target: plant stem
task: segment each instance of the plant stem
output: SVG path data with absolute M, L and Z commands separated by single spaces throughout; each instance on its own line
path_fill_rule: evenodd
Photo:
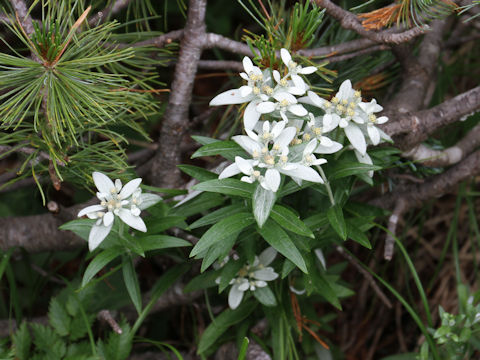
M 326 187 L 329 198 L 332 205 L 332 206 L 335 205 L 335 201 L 334 199 L 332 190 L 329 183 L 323 170 L 319 165 L 316 166 L 324 182 L 324 184 Z

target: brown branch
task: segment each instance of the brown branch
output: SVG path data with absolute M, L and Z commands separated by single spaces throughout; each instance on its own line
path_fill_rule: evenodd
M 309 57 L 326 57 L 335 55 L 339 55 L 360 50 L 376 45 L 376 42 L 369 39 L 361 38 L 362 39 L 357 39 L 335 45 L 326 46 L 317 48 L 309 49 L 302 49 L 297 52 L 297 54 L 302 56 Z
M 61 208 L 57 216 L 50 213 L 29 216 L 0 218 L 0 249 L 5 251 L 13 247 L 23 247 L 26 251 L 31 253 L 55 250 L 69 250 L 86 245 L 84 241 L 71 232 L 58 230 L 58 227 L 67 221 L 75 219 L 79 211 L 86 206 L 93 204 L 93 201 L 85 203 L 68 208 Z
M 399 220 L 407 209 L 407 204 L 403 198 L 399 198 L 397 202 L 393 211 L 389 218 L 388 225 L 388 231 L 385 242 L 384 255 L 384 259 L 391 260 L 393 256 L 394 252 L 396 230 Z
M 96 13 L 88 22 L 90 26 L 96 26 L 102 23 L 106 20 L 110 18 L 110 16 L 119 12 L 129 5 L 128 4 L 133 0 L 117 0 L 108 6 L 103 10 Z
M 105 309 L 106 310 L 102 310 L 97 314 L 97 318 L 102 321 L 106 322 L 111 327 L 114 332 L 118 334 L 122 334 L 124 332 L 114 318 L 110 311 Z
M 179 30 L 175 30 L 147 40 L 142 41 L 137 43 L 131 44 L 116 43 L 111 46 L 116 46 L 121 49 L 131 47 L 136 47 L 151 46 L 161 48 L 175 41 L 180 40 L 183 36 L 184 30 L 183 29 Z
M 395 191 L 376 198 L 370 202 L 373 205 L 386 209 L 392 209 L 397 203 L 400 198 L 404 200 L 408 209 L 411 209 L 423 205 L 426 200 L 442 196 L 448 192 L 459 183 L 480 173 L 480 149 L 466 157 L 466 158 L 443 173 L 430 178 L 422 184 L 416 184 L 402 185 L 395 188 Z
M 218 48 L 235 53 L 242 55 L 251 56 L 256 55 L 252 53 L 252 52 L 249 46 L 241 42 L 235 41 L 218 34 L 211 33 L 207 33 L 204 37 L 203 48 L 206 49 L 214 48 Z
M 390 47 L 386 45 L 375 45 L 355 52 L 351 52 L 344 55 L 335 56 L 329 57 L 324 60 L 326 60 L 330 63 L 332 63 L 344 61 L 360 56 L 368 54 L 374 52 L 381 51 L 390 50 Z
M 430 148 L 423 144 L 419 144 L 408 151 L 403 153 L 402 155 L 417 162 L 421 162 L 428 166 L 435 167 L 444 167 L 452 165 L 459 162 L 475 149 L 480 146 L 480 123 L 470 130 L 465 137 L 460 140 L 457 144 L 443 150 L 435 150 Z
M 10 0 L 10 2 L 14 10 L 17 14 L 20 20 L 21 25 L 25 31 L 27 35 L 31 35 L 34 31 L 33 22 L 31 15 L 28 13 L 28 9 L 25 2 L 22 0 Z
M 153 185 L 159 186 L 176 187 L 180 181 L 180 173 L 176 166 L 181 162 L 180 146 L 183 136 L 187 130 L 189 121 L 188 112 L 192 96 L 193 85 L 202 49 L 206 26 L 204 21 L 206 8 L 206 0 L 190 0 L 188 15 L 183 37 L 180 46 L 180 52 L 173 79 L 169 101 L 163 119 L 159 142 L 159 148 L 151 163 L 151 178 Z
M 382 126 L 382 130 L 394 138 L 395 144 L 401 148 L 406 150 L 423 141 L 430 135 L 440 128 L 452 123 L 463 117 L 480 110 L 480 85 L 470 90 L 454 97 L 428 110 L 424 110 L 398 117 L 393 121 Z
M 392 308 L 392 304 L 388 298 L 379 287 L 375 281 L 372 275 L 361 266 L 356 259 L 349 254 L 340 246 L 336 246 L 335 248 L 338 253 L 347 260 L 364 276 L 368 283 L 380 299 L 389 309 Z
M 201 60 L 198 62 L 198 66 L 200 69 L 209 70 L 232 70 L 236 72 L 240 72 L 244 71 L 242 63 L 238 61 L 218 60 Z
M 0 154 L 2 154 L 10 151 L 15 152 L 21 153 L 29 155 L 33 154 L 38 151 L 38 157 L 37 155 L 36 160 L 43 161 L 41 160 L 46 160 L 50 161 L 51 160 L 50 156 L 46 153 L 33 148 L 25 147 L 16 148 L 11 146 L 5 145 L 0 145 Z M 61 166 L 62 166 L 66 165 L 64 163 L 57 160 L 57 164 Z
M 450 23 L 445 20 L 434 20 L 431 25 L 431 31 L 427 33 L 422 42 L 419 49 L 419 54 L 416 58 L 412 53 L 412 49 L 404 45 L 397 46 L 393 48 L 393 52 L 397 57 L 402 67 L 403 79 L 400 87 L 395 96 L 387 105 L 387 110 L 393 113 L 405 113 L 419 110 L 431 99 L 427 98 L 428 89 L 431 84 L 437 69 L 436 63 L 440 55 L 443 43 L 443 35 Z
M 318 6 L 325 8 L 327 14 L 339 21 L 342 27 L 346 29 L 352 30 L 364 37 L 378 43 L 398 44 L 407 42 L 424 33 L 427 27 L 416 27 L 405 31 L 401 33 L 387 33 L 384 31 L 379 32 L 366 30 L 362 25 L 360 21 L 355 14 L 345 10 L 331 2 L 330 0 L 314 0 Z
M 0 14 L 0 23 L 2 23 L 11 24 L 12 22 L 10 18 L 4 14 Z

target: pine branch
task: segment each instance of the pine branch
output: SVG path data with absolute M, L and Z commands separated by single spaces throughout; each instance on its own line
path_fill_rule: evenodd
M 401 33 L 392 33 L 369 31 L 364 28 L 355 14 L 345 10 L 331 2 L 330 0 L 314 0 L 318 6 L 325 8 L 327 14 L 339 21 L 342 27 L 349 30 L 352 30 L 364 37 L 378 43 L 397 44 L 407 42 L 418 36 L 423 34 L 426 31 L 427 27 L 416 27 L 405 31 Z

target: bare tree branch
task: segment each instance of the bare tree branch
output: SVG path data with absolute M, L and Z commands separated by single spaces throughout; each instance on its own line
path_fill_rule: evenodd
M 173 187 L 178 185 L 180 172 L 175 166 L 181 162 L 179 149 L 182 138 L 187 129 L 189 120 L 188 111 L 192 96 L 193 85 L 198 63 L 202 50 L 203 41 L 206 27 L 204 22 L 206 7 L 206 0 L 190 0 L 188 15 L 180 50 L 178 61 L 176 66 L 168 105 L 164 115 L 159 142 L 159 148 L 151 164 L 152 184 Z
M 480 173 L 480 149 L 466 157 L 466 158 L 443 173 L 433 177 L 421 184 L 413 184 L 398 186 L 395 191 L 376 198 L 370 202 L 373 205 L 387 209 L 392 209 L 400 198 L 404 200 L 408 209 L 411 209 L 422 205 L 427 200 L 444 195 L 460 182 Z
M 65 222 L 74 219 L 82 208 L 93 203 L 93 201 L 68 208 L 62 208 L 57 216 L 50 213 L 30 216 L 0 218 L 0 249 L 4 251 L 12 247 L 22 247 L 27 251 L 32 253 L 37 252 L 56 250 L 68 250 L 85 245 L 84 241 L 71 232 L 58 230 L 58 227 Z
M 164 47 L 166 45 L 179 40 L 182 38 L 184 32 L 183 28 L 179 30 L 175 30 L 161 35 L 154 38 L 142 41 L 137 43 L 130 44 L 117 43 L 113 45 L 119 48 L 137 47 L 146 46 L 152 46 L 160 48 Z
M 392 49 L 400 62 L 404 76 L 400 88 L 393 99 L 387 105 L 388 111 L 396 113 L 405 113 L 420 110 L 426 102 L 426 96 L 433 77 L 437 70 L 436 65 L 438 59 L 442 48 L 442 41 L 443 35 L 448 26 L 447 20 L 434 20 L 431 25 L 431 30 L 424 38 L 420 46 L 418 58 L 413 55 L 413 49 L 405 45 L 396 46 Z
M 403 153 L 402 155 L 415 161 L 424 163 L 425 165 L 435 167 L 443 167 L 452 165 L 459 162 L 475 149 L 480 146 L 480 124 L 469 131 L 466 136 L 453 146 L 450 147 L 443 150 L 438 150 L 432 149 L 423 144 L 419 144 L 408 151 Z
M 117 0 L 112 3 L 103 10 L 98 12 L 91 18 L 90 18 L 88 22 L 90 26 L 96 26 L 103 22 L 110 17 L 110 16 L 119 12 L 123 9 L 128 6 L 128 4 L 133 0 Z
M 28 12 L 28 9 L 24 0 L 10 0 L 10 2 L 14 10 L 18 16 L 22 26 L 25 31 L 27 35 L 31 35 L 34 31 L 32 18 Z
M 372 275 L 361 266 L 356 259 L 346 252 L 345 252 L 344 248 L 340 246 L 336 246 L 335 249 L 340 255 L 346 259 L 364 276 L 368 283 L 383 303 L 390 309 L 393 307 L 392 304 L 388 298 L 383 292 L 377 284 L 374 279 Z
M 11 19 L 4 14 L 0 14 L 0 23 L 2 22 L 7 24 L 11 24 Z
M 384 255 L 384 259 L 391 260 L 393 256 L 394 252 L 395 238 L 396 230 L 399 220 L 407 209 L 407 204 L 403 198 L 399 198 L 397 202 L 392 213 L 389 218 L 388 224 L 388 228 L 389 232 L 387 234 L 385 242 Z
M 244 71 L 242 63 L 238 61 L 218 60 L 200 60 L 198 63 L 198 67 L 202 69 L 209 70 L 232 70 L 236 72 L 240 72 Z
M 382 130 L 394 138 L 396 145 L 403 149 L 409 149 L 427 138 L 427 137 L 440 128 L 445 126 L 473 113 L 480 110 L 480 85 L 470 90 L 454 97 L 428 110 L 424 110 L 398 117 L 393 121 L 382 126 Z
M 390 47 L 386 45 L 377 45 L 362 49 L 355 52 L 351 52 L 344 55 L 334 56 L 325 58 L 325 60 L 331 63 L 339 62 L 344 61 L 360 56 L 368 54 L 374 52 L 381 51 L 390 50 Z
M 23 147 L 17 148 L 12 146 L 4 145 L 0 145 L 0 154 L 6 153 L 11 151 L 12 152 L 16 152 L 25 154 L 30 155 L 35 153 L 38 152 L 38 154 L 35 160 L 42 161 L 46 160 L 50 161 L 51 160 L 50 156 L 46 153 L 42 151 L 38 151 L 37 149 L 27 147 Z M 58 160 L 57 159 L 57 164 L 61 166 L 62 166 L 66 164 L 62 162 Z
M 214 48 L 218 48 L 235 53 L 243 55 L 250 56 L 254 55 L 251 50 L 249 46 L 241 42 L 238 42 L 217 34 L 212 33 L 208 33 L 204 38 L 203 48 L 206 49 Z
M 345 10 L 331 2 L 330 0 L 314 0 L 318 6 L 325 8 L 327 14 L 339 21 L 342 27 L 346 29 L 352 30 L 364 37 L 378 43 L 383 43 L 398 44 L 410 41 L 412 39 L 424 33 L 427 28 L 425 27 L 415 27 L 400 33 L 387 33 L 384 31 L 379 32 L 366 30 L 362 25 L 360 21 L 355 14 Z
M 309 57 L 326 57 L 335 55 L 339 55 L 360 50 L 376 45 L 377 43 L 369 39 L 362 38 L 334 45 L 321 47 L 317 48 L 307 49 L 302 49 L 296 52 L 299 55 Z

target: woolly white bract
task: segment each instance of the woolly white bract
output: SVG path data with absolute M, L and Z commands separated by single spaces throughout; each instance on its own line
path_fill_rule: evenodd
M 101 204 L 89 206 L 83 209 L 78 213 L 78 217 L 86 216 L 91 219 L 97 219 L 89 234 L 88 242 L 90 251 L 96 249 L 103 240 L 107 237 L 111 230 L 114 222 L 115 217 L 117 217 L 126 224 L 135 229 L 143 232 L 147 231 L 145 224 L 140 216 L 141 211 L 153 205 L 162 199 L 160 196 L 153 194 L 143 194 L 139 187 L 142 180 L 141 178 L 133 179 L 123 186 L 121 181 L 117 178 L 114 182 L 104 174 L 100 172 L 95 172 L 91 175 L 98 190 L 97 197 Z

